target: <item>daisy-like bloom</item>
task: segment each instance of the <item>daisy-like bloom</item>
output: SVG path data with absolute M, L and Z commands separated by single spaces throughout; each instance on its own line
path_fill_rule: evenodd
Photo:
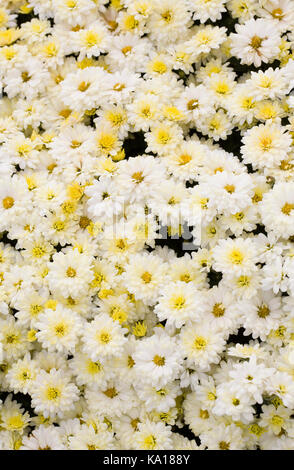
M 273 189 L 264 195 L 263 199 L 260 205 L 261 216 L 264 224 L 269 231 L 273 231 L 277 236 L 287 238 L 293 235 L 293 225 L 292 221 L 294 214 L 293 184 L 291 182 L 287 183 L 282 183 L 282 182 L 275 185 Z
M 166 172 L 164 164 L 152 156 L 146 155 L 138 156 L 129 160 L 124 160 L 118 164 L 118 173 L 117 177 L 118 189 L 118 193 L 123 197 L 131 202 L 131 203 L 136 202 L 146 201 L 149 195 L 154 192 L 166 177 Z
M 189 10 L 193 13 L 193 20 L 200 20 L 201 23 L 205 23 L 209 19 L 214 22 L 221 19 L 222 13 L 226 11 L 225 0 L 221 0 L 220 2 L 216 0 L 189 0 L 188 3 Z
M 108 381 L 105 385 L 97 390 L 97 387 L 86 390 L 85 397 L 89 405 L 90 410 L 95 414 L 101 413 L 101 410 L 109 410 L 112 417 L 113 416 L 120 416 L 124 413 L 128 413 L 135 404 L 135 395 L 133 390 L 128 385 L 121 381 L 113 379 Z
M 66 412 L 73 409 L 75 401 L 77 401 L 79 397 L 79 390 L 74 384 L 70 382 L 70 377 L 63 373 L 62 369 L 57 370 L 52 368 L 49 373 L 43 370 L 40 371 L 35 380 L 34 386 L 31 393 L 32 399 L 32 404 L 37 413 L 42 413 L 45 418 L 50 417 L 54 418 L 57 416 L 61 418 L 65 415 Z
M 18 95 L 29 100 L 37 96 L 39 93 L 44 91 L 49 74 L 42 62 L 38 58 L 30 56 L 27 60 L 17 64 L 14 68 L 7 71 L 6 77 L 4 83 L 4 89 L 10 99 Z
M 27 353 L 23 359 L 20 359 L 12 365 L 8 372 L 7 376 L 7 380 L 11 389 L 13 389 L 15 392 L 28 393 L 32 390 L 36 376 L 39 371 L 39 367 L 36 361 L 30 358 L 30 355 Z
M 57 162 L 64 164 L 69 158 L 74 159 L 80 158 L 84 155 L 94 151 L 95 147 L 94 138 L 94 134 L 93 130 L 81 124 L 76 124 L 78 125 L 66 127 L 58 136 L 53 137 L 52 141 L 49 143 L 50 153 Z
M 98 314 L 93 321 L 85 325 L 82 336 L 82 351 L 86 354 L 95 362 L 104 357 L 110 357 L 115 356 L 121 353 L 123 349 L 123 347 L 127 340 L 125 335 L 128 330 L 120 326 L 118 322 L 113 320 L 106 314 Z
M 242 395 L 244 395 L 258 403 L 262 403 L 263 400 L 262 393 L 264 389 L 264 386 L 270 376 L 274 373 L 275 369 L 267 367 L 263 364 L 257 364 L 256 357 L 252 356 L 248 361 L 234 364 L 232 370 L 228 373 L 231 378 L 231 389 L 237 391 Z
M 164 386 L 169 382 L 179 377 L 180 372 L 182 371 L 183 355 L 182 351 L 179 350 L 177 341 L 163 332 L 159 332 L 151 337 L 141 340 L 135 350 L 132 356 L 135 362 L 134 369 L 138 377 L 146 383 L 150 383 L 160 387 Z
M 30 435 L 23 437 L 22 441 L 22 445 L 19 450 L 65 450 L 66 448 L 62 443 L 57 428 L 53 426 L 40 425 L 38 428 L 34 429 Z
M 271 0 L 268 1 L 258 9 L 258 14 L 262 17 L 271 19 L 279 30 L 279 31 L 283 32 L 288 30 L 290 26 L 294 24 L 294 15 L 292 7 L 292 3 L 288 0 Z
M 162 449 L 167 450 L 172 449 L 172 442 L 171 437 L 172 435 L 170 426 L 166 426 L 165 424 L 160 422 L 156 423 L 149 420 L 148 420 L 138 423 L 138 430 L 134 434 L 134 440 L 135 438 L 134 446 L 136 449 L 145 450 L 153 450 Z
M 293 407 L 293 391 L 294 387 L 293 380 L 292 376 L 285 372 L 276 371 L 275 374 L 271 375 L 267 380 L 267 384 L 266 388 L 269 393 L 276 395 L 280 399 L 284 406 L 291 408 Z
M 195 60 L 202 53 L 209 53 L 212 49 L 216 49 L 226 40 L 225 27 L 220 27 L 208 25 L 203 25 L 192 30 L 193 32 L 191 39 L 187 40 L 187 52 L 194 54 Z
M 241 302 L 241 305 L 236 308 L 241 314 L 243 318 L 242 324 L 245 329 L 244 335 L 252 334 L 253 339 L 260 337 L 264 342 L 268 334 L 273 330 L 277 329 L 279 325 L 279 321 L 281 317 L 281 299 L 270 292 L 261 292 L 248 302 Z
M 204 296 L 202 306 L 202 310 L 201 314 L 199 318 L 204 320 L 208 319 L 213 322 L 213 324 L 221 330 L 226 330 L 228 335 L 229 331 L 234 331 L 236 327 L 240 322 L 236 313 L 236 306 L 233 295 L 220 285 L 219 286 L 215 286 L 207 291 Z
M 113 376 L 113 373 L 110 368 L 109 364 L 105 364 L 105 359 L 102 364 L 99 360 L 93 361 L 85 354 L 78 351 L 70 361 L 68 366 L 71 368 L 72 372 L 76 378 L 76 381 L 79 386 L 83 385 L 94 386 L 98 385 L 101 389 L 107 384 L 107 380 Z
M 175 398 L 179 394 L 180 390 L 177 382 L 173 382 L 172 384 L 168 384 L 161 388 L 157 388 L 150 384 L 142 385 L 144 384 L 136 386 L 136 392 L 140 398 L 140 399 L 144 401 L 147 411 L 157 410 L 159 412 L 168 412 L 168 410 L 176 404 Z
M 231 213 L 239 212 L 251 203 L 251 199 L 253 195 L 253 185 L 250 176 L 246 174 L 237 175 L 224 171 L 219 171 L 214 175 L 204 178 L 203 177 L 203 182 L 200 187 L 203 192 L 203 196 L 207 198 L 207 207 L 215 207 L 219 213 Z
M 74 52 L 79 53 L 79 60 L 82 61 L 86 57 L 90 58 L 90 57 L 94 56 L 96 57 L 107 50 L 108 42 L 108 36 L 106 27 L 99 21 L 95 21 L 86 27 L 72 33 L 73 34 Z
M 258 98 L 256 95 L 247 84 L 241 84 L 236 86 L 228 101 L 229 102 L 228 111 L 229 115 L 231 115 L 236 122 L 242 125 L 246 122 L 249 124 L 251 124 L 255 115 L 256 107 L 256 101 Z
M 288 409 L 282 406 L 278 406 L 277 408 L 273 405 L 262 405 L 262 411 L 260 423 L 260 426 L 262 426 L 270 432 L 275 433 L 273 434 L 278 435 L 282 432 L 287 431 L 291 424 L 290 414 Z
M 203 116 L 197 121 L 196 126 L 199 131 L 216 141 L 219 141 L 220 139 L 225 140 L 228 135 L 232 133 L 233 126 L 228 116 L 224 110 L 221 108 L 218 110 L 213 112 L 208 118 L 208 119 Z
M 7 230 L 9 225 L 9 221 L 18 214 L 22 212 L 25 206 L 30 203 L 31 197 L 29 192 L 22 179 L 18 178 L 16 175 L 9 180 L 2 180 L 0 187 L 0 217 L 1 215 L 0 229 L 3 231 Z
M 106 181 L 100 180 L 102 181 L 95 181 L 93 185 L 88 186 L 85 191 L 85 193 L 89 198 L 87 205 L 89 215 L 91 220 L 98 221 L 103 218 L 112 221 L 114 220 L 115 216 L 119 215 L 123 213 L 124 203 L 124 198 L 119 194 L 117 185 L 114 182 L 105 180 Z
M 142 300 L 148 304 L 154 304 L 157 298 L 163 284 L 167 279 L 168 264 L 162 262 L 162 260 L 151 254 L 144 253 L 134 255 L 129 258 L 129 263 L 125 266 L 125 271 L 122 276 L 129 291 L 134 295 L 136 299 Z
M 60 98 L 64 104 L 73 110 L 77 111 L 91 109 L 98 103 L 99 98 L 104 99 L 103 89 L 99 88 L 98 83 L 102 83 L 105 79 L 105 73 L 100 68 L 94 67 L 89 67 L 86 69 L 79 70 L 74 73 L 69 73 L 64 80 L 62 80 L 59 88 L 60 92 Z
M 9 316 L 6 320 L 0 319 L 1 330 L 0 334 L 2 350 L 4 358 L 4 360 L 8 360 L 17 359 L 23 356 L 23 352 L 28 346 L 26 335 L 26 331 L 19 323 Z
M 109 431 L 103 430 L 96 432 L 93 426 L 88 426 L 84 424 L 73 434 L 69 438 L 69 450 L 107 450 L 115 448 L 113 440 L 113 434 Z
M 176 281 L 178 282 L 170 283 L 165 287 L 164 287 L 158 299 L 158 303 L 155 307 L 154 310 L 160 321 L 167 320 L 167 325 L 173 325 L 177 328 L 181 328 L 188 320 L 198 320 L 202 310 L 203 298 L 200 291 L 198 293 L 194 286 L 180 281 Z
M 268 168 L 277 167 L 282 161 L 287 159 L 287 155 L 290 150 L 291 142 L 291 136 L 278 124 L 271 123 L 267 124 L 262 124 L 247 131 L 242 140 L 244 145 L 240 148 L 243 155 L 244 162 L 251 163 L 254 168 Z
M 74 351 L 80 333 L 82 329 L 82 322 L 79 316 L 72 311 L 64 308 L 59 305 L 58 304 L 55 310 L 46 310 L 38 316 L 38 319 L 34 327 L 40 331 L 36 335 L 38 340 L 43 346 L 43 347 L 49 351 L 55 351 L 63 353 Z
M 250 423 L 253 419 L 254 409 L 252 405 L 254 404 L 252 400 L 247 396 L 242 395 L 235 390 L 232 390 L 230 382 L 219 385 L 216 390 L 217 397 L 214 403 L 214 406 L 212 410 L 217 416 L 222 416 L 227 415 L 231 417 L 235 421 L 241 420 L 244 423 Z
M 9 431 L 17 431 L 20 435 L 24 433 L 25 428 L 29 426 L 31 421 L 30 416 L 28 412 L 24 412 L 24 410 L 18 402 L 12 399 L 12 395 L 9 394 L 3 404 L 1 408 L 1 416 L 0 420 L 1 428 L 5 429 Z
M 231 450 L 244 449 L 245 447 L 243 440 L 243 436 L 241 430 L 237 425 L 233 424 L 228 425 L 224 423 L 218 423 L 214 426 L 208 431 L 200 433 L 200 438 L 203 445 L 205 445 L 208 450 Z
M 150 38 L 162 46 L 171 42 L 175 42 L 186 34 L 187 28 L 191 23 L 190 15 L 187 9 L 186 1 L 181 0 L 176 4 L 171 0 L 155 0 L 152 4 L 152 10 L 148 22 L 148 26 L 150 29 Z
M 260 66 L 262 62 L 268 63 L 273 61 L 279 52 L 280 37 L 278 31 L 277 31 L 273 22 L 269 20 L 258 18 L 260 19 L 251 19 L 247 21 L 242 25 L 238 24 L 235 27 L 236 33 L 231 34 L 232 43 L 231 48 L 231 52 L 239 58 L 241 59 L 241 63 L 246 64 L 252 64 L 256 67 Z
M 48 271 L 47 279 L 51 290 L 65 296 L 71 296 L 74 298 L 80 295 L 83 291 L 89 287 L 89 285 L 93 278 L 93 274 L 91 270 L 92 258 L 86 254 L 80 253 L 75 249 L 65 254 L 61 252 L 54 254 L 52 262 L 48 263 Z
M 245 239 L 240 238 L 234 239 L 220 240 L 213 250 L 213 255 L 214 261 L 213 266 L 216 271 L 220 271 L 229 276 L 242 276 L 249 275 L 257 270 L 256 264 L 258 261 L 258 254 L 257 247 L 251 239 Z
M 248 82 L 248 89 L 252 92 L 254 96 L 257 101 L 265 99 L 269 99 L 282 98 L 287 90 L 288 84 L 285 76 L 280 69 L 274 69 L 270 67 L 265 71 L 252 72 L 250 78 Z
M 186 118 L 188 121 L 197 122 L 197 120 L 204 111 L 206 115 L 207 114 L 213 114 L 213 96 L 210 90 L 202 85 L 195 86 L 192 82 L 188 87 L 186 87 L 179 98 L 175 102 L 176 106 L 184 113 Z
M 192 322 L 182 327 L 180 334 L 180 342 L 179 344 L 183 354 L 187 357 L 188 364 L 202 371 L 208 371 L 211 365 L 220 362 L 220 353 L 224 350 L 225 344 L 224 335 L 211 323 L 207 323 L 203 325 L 200 323 Z
M 147 146 L 146 151 L 156 153 L 159 155 L 164 155 L 174 150 L 176 146 L 180 143 L 182 136 L 182 129 L 178 125 L 174 124 L 165 123 L 161 123 L 153 127 L 152 126 L 150 133 L 146 133 L 145 136 L 147 142 Z
M 158 97 L 151 94 L 146 98 L 145 94 L 137 93 L 133 101 L 126 105 L 129 113 L 129 123 L 133 126 L 135 131 L 147 131 L 150 127 L 155 125 L 160 115 L 160 103 Z

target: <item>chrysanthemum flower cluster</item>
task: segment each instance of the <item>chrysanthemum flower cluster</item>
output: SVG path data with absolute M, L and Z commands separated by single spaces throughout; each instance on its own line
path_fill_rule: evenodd
M 0 377 L 1 384 L 0 449 L 294 449 L 294 99 L 291 93 L 294 83 L 294 0 L 45 0 L 2 0 L 0 10 L 0 215 Z

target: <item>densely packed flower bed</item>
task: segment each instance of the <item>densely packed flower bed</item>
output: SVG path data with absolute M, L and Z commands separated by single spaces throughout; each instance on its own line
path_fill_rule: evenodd
M 294 152 L 294 98 L 290 95 L 294 84 L 294 0 L 47 0 L 1 0 L 0 13 L 0 193 L 0 449 L 294 449 Z

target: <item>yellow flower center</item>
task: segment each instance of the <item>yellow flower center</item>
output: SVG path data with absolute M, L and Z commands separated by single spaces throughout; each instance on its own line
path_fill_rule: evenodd
M 141 280 L 142 278 L 143 282 L 147 284 L 151 282 L 152 278 L 152 275 L 148 272 L 147 271 L 145 272 L 141 275 Z
M 61 323 L 54 326 L 56 327 L 54 328 L 56 335 L 57 336 L 61 338 L 62 337 L 66 334 L 67 328 L 65 324 Z
M 252 48 L 256 50 L 261 46 L 262 42 L 262 38 L 258 37 L 260 36 L 254 35 L 251 39 L 250 44 Z
M 197 99 L 194 99 L 190 100 L 187 104 L 187 109 L 191 111 L 197 108 L 198 108 L 199 104 L 198 100 Z
M 24 429 L 23 428 L 25 423 L 23 419 L 21 414 L 19 414 L 9 418 L 7 422 L 7 426 L 9 429 L 10 430 L 15 430 L 15 431 Z
M 132 50 L 132 47 L 130 46 L 126 46 L 122 48 L 121 51 L 125 56 L 129 54 L 128 53 Z
M 267 305 L 263 304 L 259 306 L 257 310 L 257 313 L 260 318 L 265 318 L 269 315 L 270 311 L 269 307 Z
M 74 268 L 70 267 L 69 267 L 66 272 L 67 277 L 71 277 L 72 278 L 76 276 L 76 270 Z
M 80 92 L 84 92 L 87 91 L 90 86 L 90 83 L 83 81 L 79 84 L 78 89 Z
M 165 63 L 159 60 L 157 60 L 153 62 L 152 66 L 152 70 L 157 73 L 162 74 L 166 73 L 167 71 L 167 67 Z
M 172 13 L 170 10 L 166 10 L 165 12 L 161 13 L 161 16 L 163 20 L 167 23 L 171 22 L 172 18 L 173 18 Z
M 108 396 L 107 397 L 112 399 L 118 395 L 117 391 L 116 391 L 115 387 L 111 387 L 111 388 L 106 389 L 108 390 L 103 391 L 104 395 Z
M 287 215 L 289 216 L 291 212 L 294 208 L 294 204 L 292 203 L 288 203 L 286 202 L 282 208 L 281 210 L 283 214 Z
M 204 337 L 198 336 L 194 339 L 193 347 L 194 345 L 194 349 L 199 350 L 204 350 L 206 347 L 208 343 L 208 342 Z
M 213 315 L 218 318 L 223 316 L 225 312 L 225 308 L 221 303 L 217 303 L 213 306 L 212 313 Z
M 179 296 L 173 299 L 173 308 L 180 310 L 180 309 L 184 308 L 186 303 L 186 299 L 182 296 Z
M 144 449 L 154 449 L 156 445 L 156 439 L 154 435 L 150 435 L 144 438 L 144 444 L 143 442 Z
M 136 184 L 141 183 L 144 179 L 143 173 L 140 171 L 138 172 L 136 172 L 132 174 L 132 178 Z
M 282 427 L 284 423 L 284 419 L 281 417 L 277 415 L 273 415 L 271 419 L 272 424 L 276 426 Z
M 102 344 L 108 344 L 111 340 L 111 335 L 107 332 L 101 332 L 99 336 L 99 339 Z
M 207 410 L 201 409 L 200 408 L 199 415 L 200 418 L 205 420 L 209 418 L 209 412 Z
M 155 355 L 153 359 L 153 362 L 158 366 L 164 366 L 165 364 L 165 358 L 161 356 L 157 355 Z
M 225 186 L 225 190 L 230 194 L 234 193 L 235 191 L 235 186 L 233 185 L 229 185 L 229 184 Z
M 56 401 L 61 395 L 61 393 L 59 389 L 55 387 L 48 387 L 46 394 L 47 398 L 51 401 Z
M 188 154 L 181 154 L 179 157 L 179 164 L 181 165 L 185 165 L 189 163 L 192 159 L 192 156 Z
M 272 138 L 269 136 L 265 136 L 261 138 L 259 143 L 262 150 L 265 151 L 269 151 L 271 149 L 272 145 Z
M 219 449 L 222 450 L 229 450 L 230 448 L 230 443 L 229 443 L 225 441 L 220 441 L 219 444 Z
M 192 279 L 190 274 L 189 273 L 185 273 L 180 276 L 180 281 L 187 283 L 189 283 Z
M 14 204 L 14 199 L 12 197 L 6 196 L 8 197 L 5 197 L 2 201 L 3 208 L 7 210 L 8 209 L 12 208 Z
M 92 375 L 94 375 L 98 373 L 102 370 L 102 366 L 100 362 L 94 362 L 90 360 L 89 360 L 87 364 L 87 371 Z
M 243 260 L 244 260 L 244 256 L 241 252 L 241 251 L 237 249 L 233 249 L 229 254 L 229 258 L 232 263 L 238 265 L 242 264 Z
M 283 18 L 284 14 L 282 9 L 281 8 L 277 8 L 273 10 L 272 9 L 271 15 L 275 18 L 279 20 L 281 20 Z

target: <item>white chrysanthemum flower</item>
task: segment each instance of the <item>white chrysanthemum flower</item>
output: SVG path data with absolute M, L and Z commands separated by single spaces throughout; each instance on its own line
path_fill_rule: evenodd
M 189 320 L 194 321 L 198 320 L 202 311 L 203 299 L 201 292 L 196 290 L 194 286 L 190 284 L 186 284 L 185 282 L 177 281 L 169 284 L 163 288 L 158 299 L 158 303 L 155 307 L 154 310 L 160 321 L 167 320 L 167 326 L 172 325 L 180 329 Z
M 26 354 L 24 358 L 17 361 L 12 366 L 8 371 L 7 376 L 7 380 L 11 389 L 15 392 L 26 393 L 30 393 L 33 387 L 36 376 L 39 371 L 39 367 L 36 360 L 31 359 L 29 354 Z
M 257 247 L 251 239 L 246 239 L 239 238 L 235 239 L 220 240 L 213 250 L 213 255 L 214 261 L 213 266 L 216 271 L 220 271 L 229 276 L 235 275 L 239 276 L 249 274 L 257 270 L 256 263 L 259 261 Z
M 46 417 L 58 417 L 62 418 L 66 412 L 72 410 L 74 407 L 74 402 L 78 400 L 79 396 L 79 390 L 70 380 L 69 376 L 64 374 L 62 370 L 52 369 L 48 372 L 41 370 L 37 376 L 31 393 L 32 401 L 32 405 L 37 413 L 42 413 L 46 419 Z
M 138 430 L 134 434 L 134 448 L 141 450 L 154 450 L 161 449 L 165 450 L 172 449 L 172 442 L 171 437 L 172 435 L 170 426 L 166 426 L 165 424 L 160 422 L 157 423 L 147 420 L 138 424 Z
M 159 332 L 159 333 L 143 340 L 139 341 L 135 351 L 132 356 L 135 362 L 134 369 L 139 380 L 143 380 L 147 383 L 150 383 L 160 387 L 164 386 L 171 381 L 177 378 L 182 370 L 183 354 L 178 347 L 177 341 L 163 332 Z
M 191 323 L 186 325 L 181 329 L 180 336 L 180 347 L 183 353 L 187 358 L 188 364 L 203 371 L 208 371 L 211 365 L 220 362 L 220 355 L 225 347 L 225 343 L 224 334 L 214 327 L 213 323 L 207 323 L 206 324 L 196 323 Z
M 240 420 L 244 423 L 249 423 L 253 420 L 254 410 L 253 406 L 253 402 L 248 396 L 242 395 L 235 390 L 232 390 L 231 383 L 227 382 L 220 385 L 216 388 L 217 397 L 214 403 L 212 410 L 217 416 L 222 416 L 226 415 L 231 417 L 236 421 Z
M 220 0 L 222 1 L 214 0 L 188 0 L 188 6 L 189 10 L 193 13 L 193 20 L 200 20 L 201 23 L 205 23 L 208 19 L 213 22 L 221 19 L 222 13 L 226 11 L 226 7 L 225 6 L 226 0 Z
M 92 322 L 85 325 L 82 337 L 82 344 L 83 342 L 82 351 L 86 354 L 95 362 L 104 357 L 110 357 L 115 356 L 121 352 L 127 339 L 125 336 L 127 329 L 121 327 L 117 321 L 113 321 L 107 314 L 98 314 Z
M 134 255 L 129 258 L 129 263 L 125 266 L 125 271 L 122 276 L 125 284 L 130 292 L 133 293 L 136 299 L 142 300 L 148 304 L 154 304 L 159 294 L 162 285 L 166 282 L 167 278 L 168 265 L 159 258 L 151 254 L 144 253 Z
M 91 270 L 92 261 L 92 257 L 82 253 L 75 249 L 65 254 L 61 252 L 54 255 L 52 262 L 48 263 L 48 267 L 49 271 L 47 277 L 49 285 L 51 290 L 65 296 L 71 296 L 74 298 L 80 295 L 83 291 L 89 287 L 89 285 L 93 278 L 93 274 Z
M 236 175 L 226 171 L 222 171 L 215 174 L 203 178 L 203 181 L 199 187 L 208 201 L 206 206 L 216 208 L 219 213 L 230 214 L 239 212 L 251 203 L 251 199 L 253 195 L 253 184 L 249 175 L 247 174 Z
M 62 444 L 57 428 L 53 426 L 48 426 L 42 425 L 37 428 L 33 430 L 29 436 L 25 436 L 22 440 L 22 445 L 19 450 L 64 450 L 67 448 Z
M 61 353 L 73 353 L 83 326 L 83 324 L 79 316 L 74 312 L 68 309 L 63 308 L 61 305 L 57 305 L 56 309 L 52 311 L 48 309 L 39 315 L 34 327 L 39 330 L 36 334 L 38 341 L 42 344 L 43 348 L 47 349 L 49 352 L 54 351 Z
M 241 59 L 241 63 L 248 64 L 254 64 L 255 67 L 259 67 L 262 62 L 268 63 L 274 60 L 279 52 L 280 37 L 272 21 L 258 18 L 259 19 L 250 19 L 243 25 L 237 24 L 235 27 L 237 33 L 231 34 L 232 43 L 231 48 L 231 53 Z
M 261 203 L 260 206 L 261 217 L 266 229 L 272 231 L 277 236 L 287 238 L 293 235 L 294 205 L 294 195 L 293 191 L 294 185 L 291 182 L 287 183 L 277 183 L 272 190 L 265 194 Z
M 83 424 L 79 430 L 73 435 L 69 437 L 69 450 L 109 450 L 115 448 L 113 436 L 111 432 L 104 430 L 97 433 L 93 427 Z

